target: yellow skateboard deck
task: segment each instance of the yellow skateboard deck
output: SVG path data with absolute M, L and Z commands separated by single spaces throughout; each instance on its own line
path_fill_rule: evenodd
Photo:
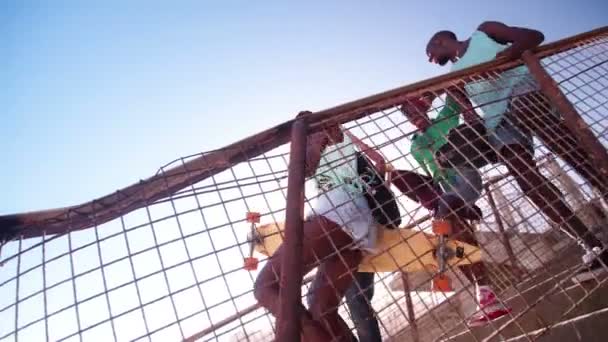
M 359 271 L 366 272 L 393 272 L 399 270 L 410 272 L 426 270 L 433 272 L 439 268 L 434 252 L 438 244 L 437 236 L 409 229 L 387 229 L 381 226 L 378 231 L 377 254 L 365 256 L 359 267 Z M 267 256 L 271 256 L 278 248 L 283 241 L 284 223 L 256 225 L 256 236 L 250 240 L 253 245 L 254 250 Z M 461 247 L 464 257 L 452 257 L 446 262 L 450 266 L 461 266 L 481 261 L 481 251 L 478 247 L 453 239 L 448 239 L 447 246 L 453 250 Z

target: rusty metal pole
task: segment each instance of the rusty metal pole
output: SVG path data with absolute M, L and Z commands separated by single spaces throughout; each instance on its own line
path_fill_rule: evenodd
M 486 189 L 489 204 L 496 219 L 497 224 L 502 240 L 504 246 L 511 265 L 515 268 L 517 265 L 517 260 L 516 258 L 510 242 L 509 237 L 504 227 L 504 225 L 492 194 L 489 186 L 487 186 Z
M 542 93 L 548 98 L 551 103 L 559 112 L 563 117 L 564 124 L 578 136 L 574 137 L 581 142 L 583 148 L 593 157 L 592 161 L 602 175 L 604 182 L 608 182 L 608 153 L 605 148 L 599 141 L 579 114 L 575 108 L 560 89 L 558 85 L 542 66 L 539 59 L 530 51 L 526 51 L 523 55 L 522 58 L 531 73 L 538 83 Z
M 300 341 L 301 323 L 300 318 L 301 312 L 301 289 L 303 274 L 303 263 L 302 259 L 303 247 L 303 223 L 304 191 L 307 133 L 307 124 L 304 118 L 294 122 L 292 129 L 289 166 L 288 167 L 288 178 L 286 212 L 286 220 L 284 244 L 284 251 L 281 262 L 282 266 L 280 284 L 280 307 L 277 319 L 277 342 L 291 342 Z
M 406 302 L 407 315 L 407 319 L 410 326 L 410 331 L 412 338 L 412 342 L 418 342 L 420 341 L 418 329 L 412 300 L 410 291 L 411 291 L 409 284 L 409 279 L 407 274 L 404 270 L 401 274 L 404 290 Z

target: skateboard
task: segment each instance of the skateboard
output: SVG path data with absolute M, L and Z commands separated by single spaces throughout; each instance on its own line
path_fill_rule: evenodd
M 481 251 L 478 247 L 450 238 L 448 234 L 433 235 L 410 229 L 389 229 L 379 225 L 378 232 L 377 254 L 366 255 L 357 269 L 362 272 L 390 272 L 399 271 L 406 272 L 427 271 L 441 275 L 449 267 L 465 265 L 481 261 Z M 252 225 L 252 231 L 248 234 L 251 248 L 250 258 L 254 251 L 270 257 L 283 242 L 284 222 L 256 225 Z M 434 231 L 442 233 L 449 232 L 449 224 L 434 224 Z

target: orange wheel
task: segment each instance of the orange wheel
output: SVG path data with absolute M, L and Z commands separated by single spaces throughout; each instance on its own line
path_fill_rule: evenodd
M 433 291 L 440 292 L 449 292 L 453 291 L 450 278 L 444 274 L 438 274 L 433 278 L 432 285 Z
M 247 212 L 246 217 L 247 222 L 252 223 L 258 223 L 260 222 L 260 218 L 261 216 L 259 212 Z
M 432 230 L 434 234 L 439 235 L 450 235 L 452 231 L 452 227 L 450 222 L 446 220 L 434 220 L 432 223 Z
M 257 270 L 258 263 L 258 259 L 254 257 L 247 257 L 245 258 L 244 259 L 244 264 L 243 268 L 248 271 Z

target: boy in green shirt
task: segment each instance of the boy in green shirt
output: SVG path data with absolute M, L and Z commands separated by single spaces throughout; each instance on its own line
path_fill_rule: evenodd
M 412 137 L 411 152 L 415 159 L 428 176 L 422 175 L 411 171 L 399 170 L 393 171 L 392 180 L 393 184 L 407 196 L 434 212 L 434 217 L 440 219 L 449 219 L 453 222 L 456 238 L 461 241 L 478 246 L 474 233 L 469 225 L 461 224 L 460 219 L 481 220 L 482 213 L 474 203 L 479 199 L 483 189 L 481 176 L 476 168 L 469 166 L 455 168 L 443 168 L 437 163 L 435 155 L 438 150 L 448 142 L 447 137 L 450 131 L 459 124 L 459 106 L 449 97 L 444 107 L 435 119 L 430 119 L 426 113 L 430 107 L 430 100 L 410 100 L 399 108 L 406 117 L 420 131 Z M 469 325 L 474 326 L 482 325 L 506 315 L 511 311 L 498 300 L 489 285 L 489 280 L 484 263 L 478 263 L 459 267 L 466 277 L 476 284 L 476 288 L 479 311 L 470 318 Z

